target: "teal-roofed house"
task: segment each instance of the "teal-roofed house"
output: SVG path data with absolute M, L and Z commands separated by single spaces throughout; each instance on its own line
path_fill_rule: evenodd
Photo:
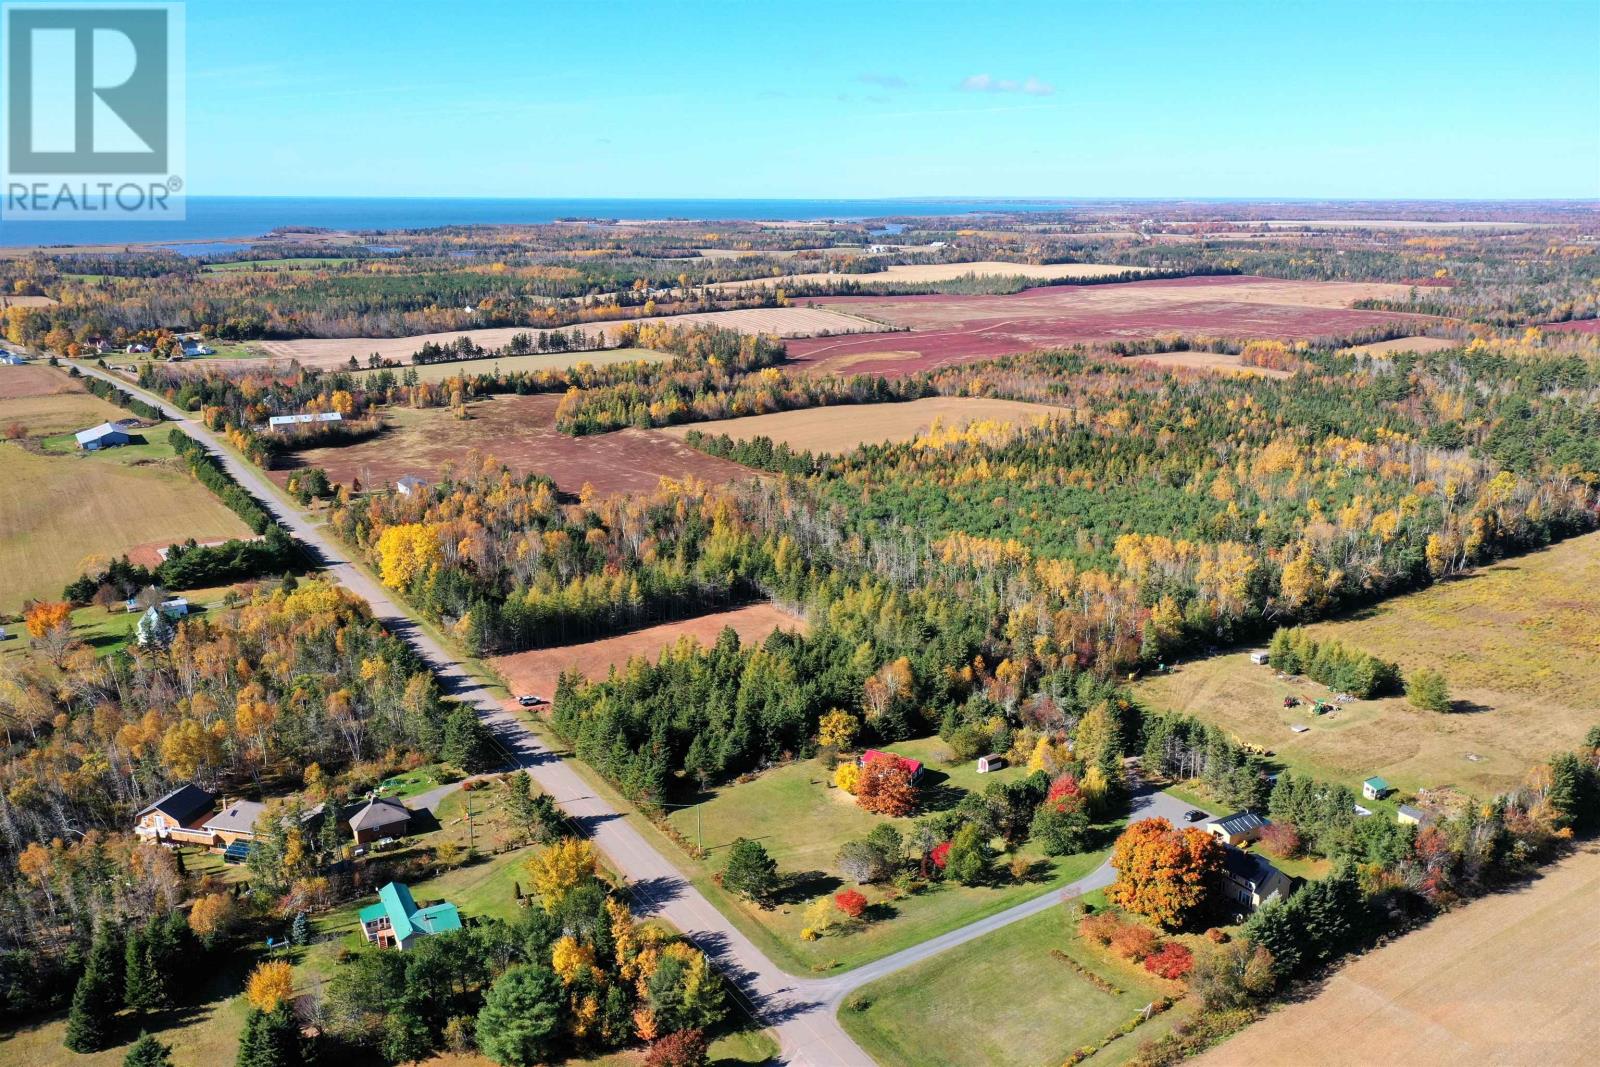
M 378 902 L 359 911 L 359 917 L 366 940 L 382 947 L 397 947 L 402 950 L 409 948 L 418 937 L 459 930 L 462 926 L 458 910 L 453 903 L 443 902 L 419 909 L 405 884 L 390 882 L 380 889 Z

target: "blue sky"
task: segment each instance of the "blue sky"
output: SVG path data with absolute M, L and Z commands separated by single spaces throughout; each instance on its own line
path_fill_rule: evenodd
M 1028 3 L 607 3 L 190 0 L 188 7 L 188 181 L 191 194 L 729 197 L 1027 196 L 1600 197 L 1600 1 L 1493 3 Z

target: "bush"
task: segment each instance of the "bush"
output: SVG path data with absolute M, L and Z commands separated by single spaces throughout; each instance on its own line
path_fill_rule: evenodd
M 1422 668 L 1412 673 L 1406 680 L 1405 690 L 1407 699 L 1410 704 L 1422 710 L 1438 713 L 1450 713 L 1453 709 L 1453 702 L 1444 676 L 1439 672 L 1426 668 Z
M 1128 960 L 1136 962 L 1143 960 L 1154 951 L 1158 938 L 1156 932 L 1150 928 L 1136 923 L 1119 923 L 1119 928 L 1113 934 L 1110 941 L 1111 950 Z
M 1290 822 L 1273 822 L 1263 828 L 1259 839 L 1261 847 L 1270 854 L 1281 859 L 1293 859 L 1302 853 L 1303 846 L 1298 829 Z
M 1193 954 L 1187 947 L 1176 941 L 1169 941 L 1144 958 L 1145 969 L 1165 979 L 1175 980 L 1184 977 L 1192 968 L 1194 960 Z
M 853 889 L 843 891 L 835 895 L 834 903 L 838 910 L 853 920 L 859 920 L 864 913 L 868 903 L 866 897 L 858 891 Z
M 1106 912 L 1087 915 L 1079 921 L 1077 930 L 1080 938 L 1103 947 L 1109 944 L 1113 936 L 1123 925 L 1116 915 Z

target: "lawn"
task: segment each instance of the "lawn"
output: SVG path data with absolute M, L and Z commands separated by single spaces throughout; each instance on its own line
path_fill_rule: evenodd
M 1137 696 L 1154 708 L 1192 714 L 1273 751 L 1282 765 L 1355 786 L 1370 775 L 1381 775 L 1403 793 L 1450 784 L 1484 797 L 1518 785 L 1529 766 L 1557 751 L 1574 747 L 1600 718 L 1600 535 L 1594 533 L 1386 602 L 1346 619 L 1312 625 L 1312 634 L 1398 662 L 1405 673 L 1424 666 L 1443 671 L 1455 700 L 1456 714 L 1420 712 L 1399 696 L 1342 705 L 1334 714 L 1313 718 L 1303 708 L 1283 709 L 1285 695 L 1328 698 L 1328 689 L 1311 681 L 1280 681 L 1270 667 L 1252 665 L 1241 648 L 1136 683 Z M 1308 732 L 1293 733 L 1290 725 L 1307 725 Z
M 1026 846 L 1019 854 L 1035 861 L 1032 873 L 1023 881 L 1013 881 L 998 862 L 996 884 L 971 888 L 943 882 L 918 894 L 898 897 L 889 887 L 862 886 L 877 919 L 851 933 L 834 933 L 809 943 L 800 939 L 806 905 L 818 896 L 835 893 L 849 885 L 835 871 L 835 854 L 845 841 L 863 837 L 884 819 L 861 810 L 850 796 L 833 787 L 823 764 L 813 760 L 783 765 L 750 781 L 716 790 L 700 805 L 673 809 L 669 821 L 691 843 L 702 841 L 707 854 L 701 861 L 686 857 L 682 850 L 663 844 L 690 872 L 695 884 L 776 960 L 797 973 L 847 969 L 881 957 L 1009 907 L 1089 873 L 1106 858 L 1102 851 L 1051 859 Z M 711 878 L 725 863 L 728 846 L 740 836 L 761 842 L 793 884 L 773 907 L 761 908 L 722 890 Z M 978 776 L 973 763 L 944 767 L 945 745 L 936 738 L 896 744 L 892 750 L 925 761 L 924 796 L 935 807 L 953 806 L 965 791 L 982 788 L 988 781 L 1023 777 L 1024 769 L 1013 767 L 989 776 Z M 891 820 L 905 832 L 914 819 Z
M 599 367 L 632 362 L 659 362 L 671 359 L 672 355 L 642 348 L 618 348 L 605 350 L 544 353 L 429 364 L 391 369 L 397 375 L 413 369 L 421 381 L 434 382 L 465 375 L 561 370 L 583 364 Z M 368 375 L 376 371 L 363 371 Z
M 0 611 L 15 611 L 29 598 L 59 598 L 63 587 L 81 574 L 85 557 L 119 555 L 144 544 L 250 536 L 248 528 L 190 475 L 165 442 L 165 429 L 144 431 L 147 443 L 95 453 L 29 452 L 14 444 L 0 445 L 0 545 L 0 574 L 7 575 L 0 598 Z M 59 443 L 49 438 L 47 449 Z
M 120 603 L 109 609 L 92 605 L 73 609 L 70 620 L 74 636 L 95 650 L 98 655 L 106 655 L 125 647 L 134 637 L 134 630 L 141 614 L 127 612 Z M 222 586 L 182 591 L 178 594 L 189 601 L 191 617 L 195 617 L 220 603 L 232 587 Z M 26 631 L 21 626 L 8 628 L 16 631 L 16 636 L 0 644 L 0 657 L 20 652 L 27 644 Z
M 992 1064 L 1055 1065 L 1084 1045 L 1097 1045 L 1159 997 L 1172 995 L 1179 989 L 1083 943 L 1065 928 L 1062 911 L 1053 909 L 1012 924 L 865 987 L 848 997 L 838 1013 L 841 1024 L 882 1067 L 979 1067 Z M 1181 1004 L 1083 1061 L 1094 1067 L 1124 1063 L 1144 1040 L 1169 1028 L 1186 1009 Z M 1122 991 L 1114 993 L 1101 989 L 1051 952 L 1062 952 Z

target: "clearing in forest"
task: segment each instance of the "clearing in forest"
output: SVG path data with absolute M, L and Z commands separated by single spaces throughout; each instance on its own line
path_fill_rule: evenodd
M 680 439 L 693 429 L 709 435 L 726 434 L 735 441 L 764 436 L 797 452 L 842 453 L 868 443 L 901 443 L 927 432 L 936 421 L 952 429 L 978 420 L 1012 423 L 1026 423 L 1060 414 L 1062 409 L 1044 404 L 988 398 L 932 397 L 907 402 L 841 405 L 737 418 L 717 422 L 670 427 L 661 432 Z
M 715 283 L 709 288 L 731 290 L 753 287 L 793 286 L 799 284 L 825 284 L 849 281 L 865 285 L 880 283 L 937 283 L 969 277 L 1018 277 L 1039 280 L 1052 280 L 1068 278 L 1095 278 L 1146 272 L 1151 268 L 1106 264 L 1081 263 L 1033 264 L 987 260 L 955 263 L 892 265 L 881 271 L 862 273 L 815 272 Z
M 438 363 L 415 366 L 407 365 L 406 369 L 415 371 L 420 382 L 439 382 L 462 375 L 526 373 L 554 370 L 563 370 L 585 364 L 601 367 L 622 363 L 643 362 L 656 363 L 672 359 L 673 355 L 640 348 L 576 352 L 546 353 Z M 380 372 L 374 370 L 360 372 L 369 376 Z M 391 370 L 391 374 L 403 374 L 404 370 Z
M 490 663 L 515 695 L 533 694 L 550 700 L 562 672 L 577 671 L 592 680 L 604 680 L 612 667 L 622 668 L 629 660 L 640 656 L 652 662 L 686 635 L 706 647 L 713 645 L 725 628 L 733 628 L 743 644 L 759 644 L 776 630 L 805 630 L 805 621 L 769 603 L 758 603 L 734 609 L 637 629 L 620 635 L 587 642 L 532 650 L 493 658 Z
M 1457 711 L 1450 715 L 1418 710 L 1400 696 L 1343 704 L 1332 714 L 1312 718 L 1303 707 L 1284 709 L 1286 695 L 1330 699 L 1327 688 L 1306 680 L 1279 681 L 1270 667 L 1251 664 L 1244 649 L 1180 665 L 1169 674 L 1153 676 L 1135 686 L 1140 698 L 1154 708 L 1191 714 L 1271 750 L 1285 765 L 1352 785 L 1378 774 L 1403 792 L 1451 784 L 1484 797 L 1517 785 L 1532 764 L 1575 746 L 1600 717 L 1600 537 L 1599 531 L 1568 540 L 1549 549 L 1508 560 L 1366 609 L 1351 619 L 1314 624 L 1310 633 L 1399 663 L 1404 673 L 1427 666 L 1445 674 Z
M 475 464 L 472 457 L 491 457 L 521 475 L 533 473 L 551 477 L 560 491 L 577 497 L 588 484 L 600 497 L 622 492 L 651 492 L 664 477 L 718 484 L 756 476 L 748 467 L 700 453 L 680 440 L 655 430 L 626 429 L 600 435 L 572 436 L 556 431 L 553 418 L 562 395 L 560 394 L 501 395 L 473 401 L 465 407 L 469 418 L 457 419 L 448 408 L 385 408 L 387 428 L 377 436 L 353 444 L 306 449 L 285 457 L 270 477 L 285 485 L 293 469 L 306 466 L 323 468 L 332 481 L 374 488 L 390 485 L 406 474 L 435 482 L 448 468 L 462 474 Z
M 1286 370 L 1260 367 L 1243 364 L 1240 355 L 1202 351 L 1175 351 L 1163 353 L 1132 357 L 1146 363 L 1172 368 L 1200 369 L 1246 375 L 1276 378 L 1287 378 L 1292 376 L 1292 372 Z
M 1600 860 L 1600 852 L 1590 846 L 1549 868 L 1535 881 L 1474 902 L 1351 962 L 1330 977 L 1315 996 L 1288 1004 L 1195 1061 L 1198 1067 L 1301 1067 L 1311 1049 L 1322 1067 L 1355 1067 L 1383 1063 L 1433 1067 L 1479 1064 L 1524 1067 L 1593 1061 L 1595 995 L 1600 982 Z

